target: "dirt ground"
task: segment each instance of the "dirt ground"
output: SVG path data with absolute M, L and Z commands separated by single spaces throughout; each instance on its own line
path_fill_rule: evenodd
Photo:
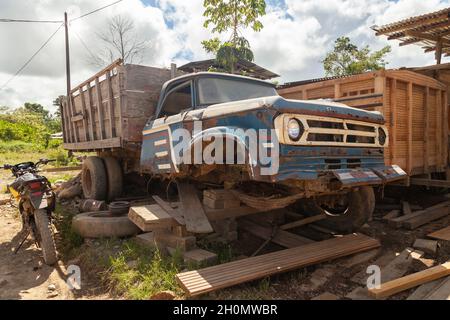
M 51 267 L 44 264 L 40 251 L 31 239 L 27 239 L 17 254 L 12 253 L 14 249 L 22 240 L 19 233 L 21 229 L 21 224 L 17 212 L 17 208 L 3 205 L 0 210 L 0 299 L 73 299 L 74 297 L 66 284 L 67 273 L 64 265 L 60 262 L 56 267 Z

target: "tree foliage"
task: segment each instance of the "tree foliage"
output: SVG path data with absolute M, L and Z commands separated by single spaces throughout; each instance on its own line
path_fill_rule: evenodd
M 264 0 L 204 0 L 204 4 L 205 10 L 203 15 L 207 18 L 204 23 L 204 27 L 207 28 L 213 25 L 212 32 L 220 34 L 231 31 L 231 35 L 228 41 L 222 42 L 216 37 L 209 40 L 202 41 L 202 45 L 207 52 L 215 54 L 217 63 L 223 66 L 226 71 L 234 73 L 236 62 L 240 59 L 244 59 L 250 61 L 254 61 L 254 55 L 250 48 L 250 43 L 240 33 L 242 28 L 251 27 L 255 32 L 259 32 L 263 27 L 259 18 L 265 14 L 266 4 Z
M 359 49 L 356 45 L 351 42 L 350 38 L 346 37 L 340 37 L 335 42 L 334 49 L 326 55 L 325 59 L 322 61 L 325 72 L 327 76 L 340 76 L 349 75 L 372 71 L 383 69 L 389 63 L 385 60 L 385 56 L 391 51 L 391 47 L 387 46 L 377 51 L 371 52 L 369 45 Z
M 47 148 L 51 134 L 61 131 L 61 119 L 50 114 L 42 105 L 34 103 L 25 103 L 24 106 L 13 110 L 3 107 L 0 116 L 0 141 L 4 142 L 17 141 L 33 144 L 40 147 Z

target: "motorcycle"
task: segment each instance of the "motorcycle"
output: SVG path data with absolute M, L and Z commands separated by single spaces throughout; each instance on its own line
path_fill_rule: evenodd
M 14 252 L 18 251 L 30 234 L 40 249 L 41 248 L 44 260 L 47 265 L 52 265 L 57 262 L 57 256 L 55 242 L 52 227 L 52 212 L 54 211 L 56 203 L 56 197 L 47 178 L 38 174 L 39 170 L 39 166 L 47 164 L 56 160 L 41 159 L 37 162 L 25 162 L 14 165 L 5 164 L 0 169 L 10 170 L 16 179 L 12 183 L 7 186 L 8 190 L 17 201 L 22 220 L 22 230 L 24 237 Z

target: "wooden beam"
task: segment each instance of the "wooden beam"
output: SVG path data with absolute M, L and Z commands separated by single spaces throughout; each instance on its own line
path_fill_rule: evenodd
M 387 282 L 382 284 L 380 288 L 374 289 L 369 289 L 369 295 L 377 299 L 386 298 L 395 294 L 438 279 L 446 276 L 450 275 L 450 261 L 441 265 L 434 267 L 412 274 Z
M 238 223 L 238 228 L 246 231 L 259 238 L 266 240 L 270 239 L 274 243 L 281 246 L 288 248 L 298 247 L 299 246 L 314 242 L 313 240 L 285 231 L 281 230 L 277 230 L 274 234 L 270 228 L 259 225 L 254 222 L 247 219 L 241 219 Z
M 114 98 L 112 85 L 111 80 L 111 76 L 110 74 L 111 70 L 106 71 L 106 80 L 108 91 L 108 102 L 109 112 L 110 134 L 110 138 L 112 138 L 116 136 L 115 122 L 114 103 Z
M 95 120 L 93 116 L 93 105 L 92 92 L 91 87 L 89 82 L 87 85 L 86 83 L 86 91 L 88 94 L 88 99 L 89 103 L 87 104 L 88 106 L 89 126 L 89 130 L 91 138 L 91 141 L 95 140 L 96 135 L 95 132 Z
M 391 80 L 391 86 L 390 91 L 391 95 L 390 99 L 391 121 L 391 125 L 390 127 L 391 131 L 389 137 L 390 135 L 389 147 L 391 159 L 391 165 L 396 159 L 396 148 L 392 147 L 396 144 L 397 138 L 397 80 L 393 78 Z
M 423 139 L 424 147 L 424 155 L 423 159 L 424 163 L 424 173 L 429 173 L 429 139 L 428 141 L 429 135 L 429 116 L 430 94 L 430 88 L 427 86 L 425 90 L 424 105 L 424 116 L 425 114 L 424 123 L 424 135 Z
M 443 47 L 444 41 L 442 39 L 438 39 L 436 44 L 436 48 L 435 55 L 436 61 L 438 65 L 441 64 L 442 56 Z M 448 46 L 448 43 L 447 44 Z
M 89 136 L 88 132 L 89 132 L 88 124 L 86 116 L 87 111 L 85 99 L 84 94 L 82 86 L 80 89 L 79 87 L 79 95 L 81 100 L 82 108 L 83 119 L 84 133 L 85 141 L 89 141 Z
M 97 94 L 97 114 L 99 123 L 100 139 L 103 140 L 105 139 L 105 133 L 104 124 L 103 119 L 104 121 L 104 116 L 102 98 L 100 84 L 98 76 L 96 79 L 95 77 L 95 86 Z
M 419 26 L 420 26 L 425 23 L 429 25 L 434 24 L 432 23 L 447 22 L 449 19 L 448 14 L 449 16 L 449 14 L 450 13 L 446 12 L 434 18 L 429 18 L 425 16 L 423 17 L 408 20 L 410 21 L 396 23 L 396 24 L 391 27 L 380 28 L 383 29 L 376 32 L 376 36 L 378 36 L 395 32 L 405 31 L 403 30 L 413 28 Z
M 412 172 L 413 158 L 412 132 L 413 132 L 412 120 L 413 112 L 413 85 L 410 81 L 407 85 L 407 99 L 408 121 L 408 138 L 407 143 L 408 149 L 407 170 L 408 175 Z
M 285 224 L 281 226 L 280 227 L 281 230 L 287 230 L 295 228 L 302 226 L 325 219 L 328 216 L 324 214 L 320 214 L 322 215 L 317 215 L 313 216 L 303 219 L 289 223 Z

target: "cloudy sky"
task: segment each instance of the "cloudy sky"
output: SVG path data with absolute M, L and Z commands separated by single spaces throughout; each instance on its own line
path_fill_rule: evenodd
M 267 15 L 262 18 L 264 28 L 259 34 L 244 29 L 244 35 L 249 39 L 255 55 L 255 62 L 281 75 L 280 82 L 299 80 L 323 76 L 323 70 L 320 62 L 337 37 L 345 35 L 361 46 L 368 44 L 376 50 L 390 43 L 394 49 L 388 58 L 389 67 L 416 66 L 434 63 L 433 53 L 425 54 L 418 46 L 398 47 L 397 43 L 375 36 L 370 26 L 388 23 L 410 16 L 435 11 L 450 5 L 450 0 L 329 0 L 325 1 L 309 0 L 267 0 Z M 96 33 L 105 29 L 108 19 L 116 15 L 124 15 L 133 19 L 139 38 L 148 42 L 142 64 L 168 67 L 172 61 L 180 65 L 193 60 L 211 58 L 203 50 L 200 42 L 211 37 L 211 33 L 203 27 L 203 0 L 124 0 L 118 4 L 74 22 L 70 26 L 70 40 L 72 79 L 73 86 L 91 75 L 99 68 L 92 64 L 91 54 L 101 49 Z M 64 34 L 62 27 L 47 45 L 21 73 L 0 90 L 0 105 L 16 107 L 28 101 L 40 103 L 53 110 L 51 100 L 65 92 Z M 59 26 L 58 24 L 0 23 L 0 39 L 2 44 L 0 52 L 0 88 L 7 82 Z M 69 12 L 69 19 L 76 17 L 112 2 L 114 0 L 0 0 L 0 18 L 21 19 L 62 20 L 64 11 Z

